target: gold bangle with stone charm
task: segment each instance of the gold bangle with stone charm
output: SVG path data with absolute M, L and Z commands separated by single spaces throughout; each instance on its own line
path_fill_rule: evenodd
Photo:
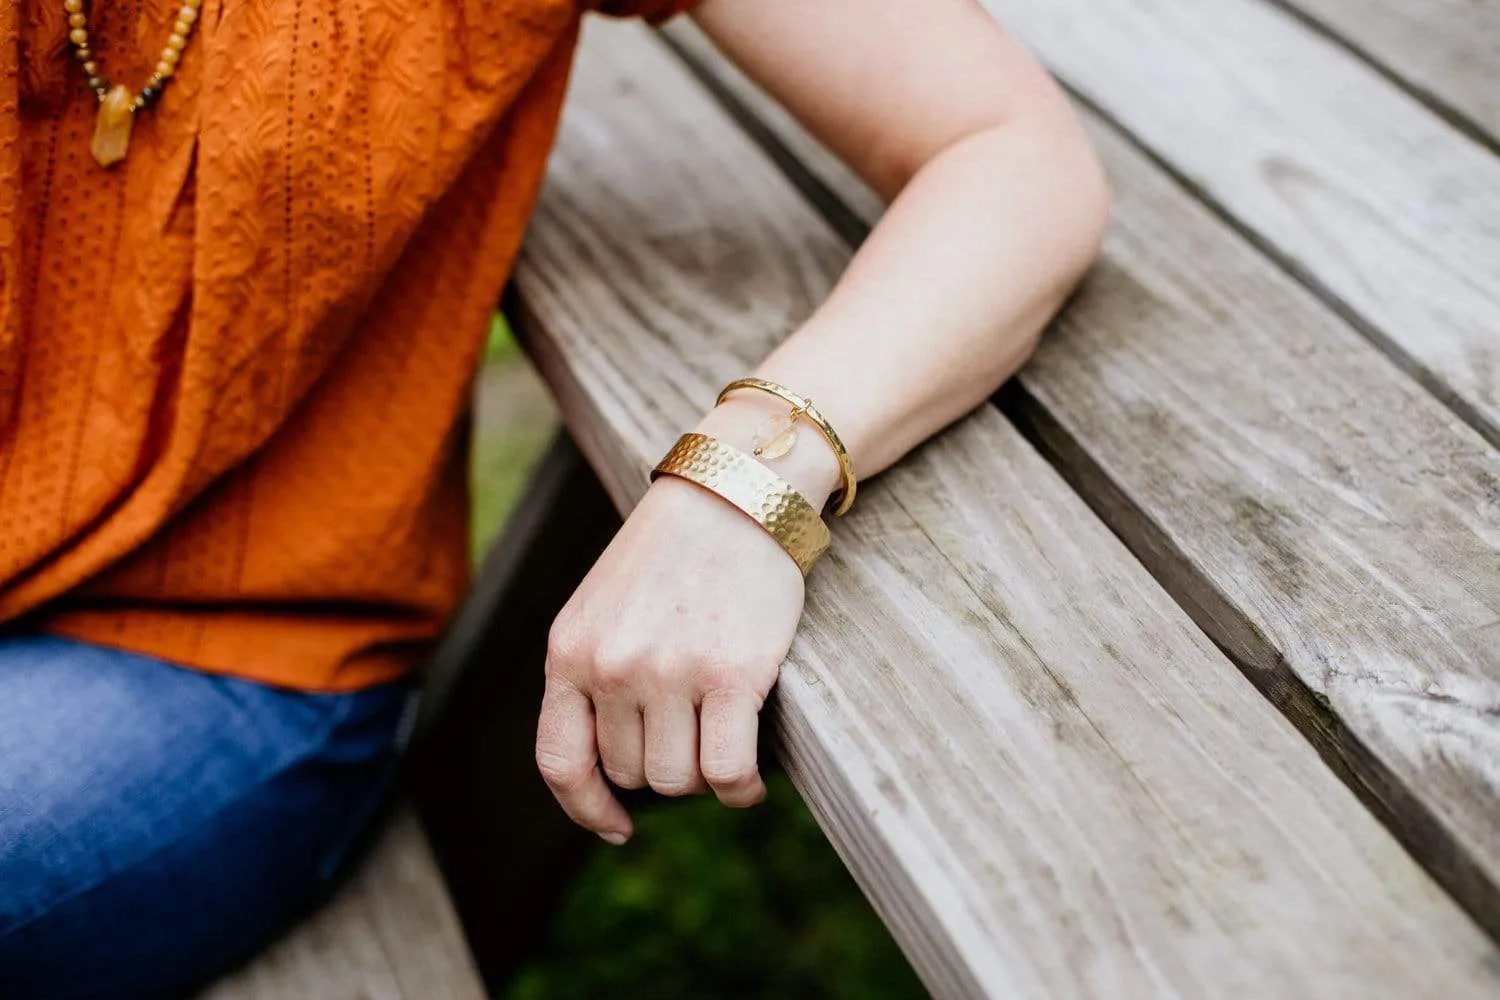
M 779 398 L 791 406 L 790 414 L 779 414 L 768 419 L 756 433 L 752 441 L 753 453 L 758 459 L 773 460 L 785 456 L 795 445 L 797 440 L 796 421 L 803 417 L 814 425 L 832 449 L 838 462 L 842 481 L 840 489 L 830 498 L 835 516 L 841 516 L 849 510 L 855 498 L 857 481 L 852 458 L 832 426 L 809 399 L 776 382 L 756 377 L 747 377 L 730 382 L 719 394 L 716 405 L 721 404 L 736 390 L 747 389 L 759 391 Z
M 759 524 L 792 558 L 804 576 L 829 547 L 831 535 L 826 524 L 806 498 L 767 466 L 734 447 L 704 434 L 694 432 L 683 435 L 650 474 L 653 481 L 662 475 L 669 475 L 689 481 L 717 495 Z
M 173 29 L 161 53 L 152 75 L 138 93 L 133 93 L 123 85 L 112 84 L 103 74 L 97 56 L 90 47 L 87 14 L 84 9 L 84 0 L 62 0 L 70 27 L 69 38 L 76 58 L 87 75 L 87 85 L 99 100 L 100 105 L 90 151 L 100 166 L 108 167 L 124 159 L 127 153 L 135 114 L 151 107 L 158 99 L 172 77 L 197 21 L 202 0 L 182 0 Z

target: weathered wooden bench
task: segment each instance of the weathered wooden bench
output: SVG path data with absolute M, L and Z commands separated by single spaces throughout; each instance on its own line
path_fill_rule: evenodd
M 1478 5 L 1436 4 L 1419 17 L 1394 0 L 986 0 L 1074 89 L 1115 182 L 1117 218 L 1102 261 L 1025 372 L 998 398 L 870 485 L 811 580 L 807 618 L 784 671 L 773 713 L 781 758 L 827 834 L 937 997 L 1468 997 L 1500 993 L 1500 239 L 1500 25 Z M 882 208 L 878 200 L 684 24 L 658 37 L 636 26 L 591 25 L 550 181 L 515 282 L 511 311 L 583 454 L 620 512 L 639 499 L 651 464 L 728 379 L 746 371 L 813 309 Z M 544 632 L 549 604 L 608 530 L 609 514 L 573 497 L 590 479 L 560 451 L 489 587 L 513 595 L 508 624 Z M 505 828 L 506 790 L 480 765 L 422 803 L 441 840 L 474 840 L 455 856 L 454 896 L 481 953 L 504 932 L 478 899 L 514 875 L 485 838 Z M 504 733 L 485 704 L 512 682 L 477 669 L 460 677 L 453 733 Z M 485 750 L 486 767 L 524 752 L 529 727 L 506 748 L 450 736 L 445 761 Z M 478 599 L 449 649 L 499 641 Z M 529 529 L 564 535 L 579 552 L 559 574 L 556 539 L 544 574 Z M 534 684 L 535 648 L 518 657 Z
M 257 960 L 207 991 L 201 1000 L 290 1000 L 295 997 L 340 1000 L 477 1000 L 485 995 L 467 949 L 460 926 L 415 815 L 403 807 L 352 878 L 323 909 Z

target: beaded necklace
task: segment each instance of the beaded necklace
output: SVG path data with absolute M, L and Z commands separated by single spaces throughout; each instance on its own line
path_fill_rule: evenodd
M 146 85 L 134 95 L 125 85 L 113 84 L 103 75 L 97 57 L 89 46 L 88 23 L 83 0 L 62 0 L 70 27 L 69 39 L 75 55 L 87 77 L 87 86 L 97 95 L 100 105 L 90 151 L 101 167 L 108 167 L 124 159 L 127 153 L 135 114 L 151 107 L 160 97 L 187 45 L 203 0 L 183 0 L 172 32 Z

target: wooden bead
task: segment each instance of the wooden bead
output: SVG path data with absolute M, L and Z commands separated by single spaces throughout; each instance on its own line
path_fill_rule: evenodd
M 144 110 L 159 100 L 162 90 L 173 75 L 190 38 L 202 4 L 202 0 L 182 0 L 171 34 L 161 52 L 153 74 L 139 93 L 132 95 L 124 87 L 116 87 L 102 75 L 100 65 L 89 46 L 87 0 L 62 0 L 70 30 L 68 36 L 73 46 L 74 55 L 85 73 L 88 87 L 100 97 L 101 102 L 112 102 L 131 112 Z

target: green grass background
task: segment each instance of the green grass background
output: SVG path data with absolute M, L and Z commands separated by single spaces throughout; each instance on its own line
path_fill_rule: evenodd
M 927 995 L 783 774 L 771 773 L 768 802 L 750 811 L 726 810 L 711 799 L 657 800 L 636 811 L 637 835 L 622 849 L 599 844 L 553 922 L 546 945 L 520 972 L 504 994 L 505 1000 L 783 1000 L 913 1000 Z M 492 327 L 485 371 L 481 374 L 472 462 L 476 558 L 486 550 L 523 487 L 528 470 L 551 435 L 556 422 L 539 384 L 531 377 L 502 320 Z

